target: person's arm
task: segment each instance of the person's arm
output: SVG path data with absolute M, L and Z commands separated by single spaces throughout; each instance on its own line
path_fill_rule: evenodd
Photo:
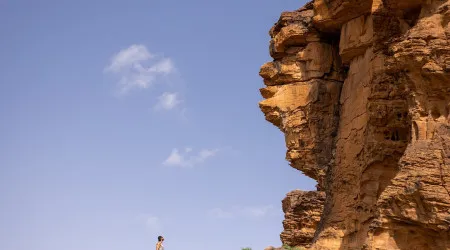
M 159 250 L 161 245 L 161 242 L 158 242 L 156 245 L 156 250 Z

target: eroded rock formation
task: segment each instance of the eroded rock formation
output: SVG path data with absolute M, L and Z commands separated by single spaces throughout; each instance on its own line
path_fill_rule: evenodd
M 314 237 L 315 231 L 320 220 L 323 209 L 323 205 L 325 200 L 325 192 L 306 192 L 298 190 L 294 190 L 287 194 L 286 198 L 282 202 L 282 208 L 285 215 L 285 219 L 283 222 L 284 230 L 281 234 L 281 239 L 284 244 L 290 246 L 296 246 L 309 247 Z
M 448 37 L 450 33 L 450 0 L 316 0 L 295 11 L 282 13 L 280 18 L 270 31 L 270 54 L 274 60 L 263 65 L 260 72 L 266 86 L 260 90 L 264 100 L 259 103 L 266 118 L 284 133 L 287 150 L 286 158 L 292 166 L 318 182 L 317 191 L 291 193 L 282 201 L 285 214 L 284 231 L 280 234 L 283 244 L 314 249 L 418 249 L 423 250 L 450 249 L 450 115 L 450 49 Z

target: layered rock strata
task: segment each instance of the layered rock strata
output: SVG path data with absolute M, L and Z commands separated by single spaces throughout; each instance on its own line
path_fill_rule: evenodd
M 320 220 L 325 199 L 325 192 L 306 192 L 298 190 L 294 190 L 287 194 L 286 198 L 282 202 L 282 208 L 285 215 L 285 219 L 283 223 L 284 230 L 281 234 L 281 239 L 284 244 L 290 246 L 294 246 L 309 247 L 314 237 L 315 231 Z
M 264 100 L 259 103 L 266 119 L 284 132 L 287 150 L 286 158 L 292 166 L 318 182 L 317 191 L 291 193 L 282 201 L 285 214 L 284 229 L 281 238 L 283 244 L 318 249 L 450 249 L 450 128 L 449 123 L 450 93 L 450 47 L 448 43 L 450 32 L 450 1 L 426 0 L 316 0 L 295 11 L 282 13 L 280 18 L 270 31 L 270 51 L 273 61 L 262 65 L 260 73 L 266 86 L 260 90 Z

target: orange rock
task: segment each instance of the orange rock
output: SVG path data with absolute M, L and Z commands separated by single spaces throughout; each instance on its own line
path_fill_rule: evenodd
M 309 247 L 314 237 L 315 230 L 320 220 L 324 206 L 325 196 L 325 192 L 316 192 L 314 191 L 306 192 L 298 190 L 294 190 L 287 194 L 286 198 L 282 202 L 282 207 L 285 214 L 285 220 L 283 221 L 284 231 L 280 236 L 283 243 L 289 246 L 294 246 Z
M 450 249 L 450 46 L 448 38 L 450 34 L 450 0 L 315 0 L 296 11 L 283 13 L 271 30 L 270 53 L 274 60 L 262 66 L 260 73 L 266 86 L 260 90 L 265 100 L 260 102 L 260 107 L 266 118 L 284 133 L 287 149 L 286 158 L 292 166 L 318 182 L 317 192 L 292 192 L 282 201 L 285 214 L 284 230 L 281 234 L 282 243 L 312 249 Z

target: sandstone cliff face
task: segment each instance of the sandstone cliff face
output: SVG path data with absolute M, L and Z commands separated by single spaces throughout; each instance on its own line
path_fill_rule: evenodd
M 450 33 L 450 0 L 315 0 L 296 11 L 283 13 L 271 30 L 270 54 L 274 60 L 263 65 L 260 72 L 266 86 L 260 90 L 264 100 L 259 103 L 266 119 L 284 132 L 287 150 L 286 158 L 292 166 L 318 181 L 317 192 L 292 192 L 282 201 L 285 214 L 284 230 L 281 236 L 283 244 L 318 249 L 450 249 L 450 128 L 449 123 L 450 93 L 450 48 L 448 37 Z
M 295 190 L 287 194 L 287 197 L 282 202 L 282 206 L 286 219 L 283 221 L 284 231 L 281 235 L 281 239 L 284 244 L 290 246 L 294 246 L 309 247 L 311 244 L 314 237 L 315 231 L 320 220 L 323 209 L 323 205 L 325 200 L 325 192 L 304 192 L 299 190 Z

